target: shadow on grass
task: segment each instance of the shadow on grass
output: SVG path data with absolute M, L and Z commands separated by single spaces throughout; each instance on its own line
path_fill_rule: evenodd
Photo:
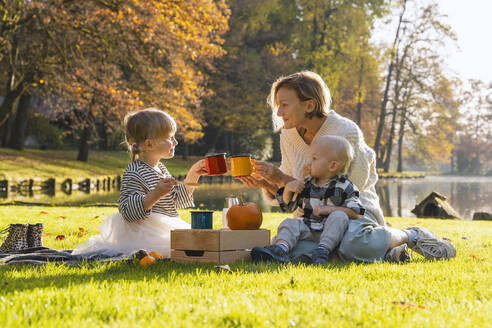
M 158 262 L 147 268 L 140 267 L 137 261 L 84 262 L 74 265 L 69 265 L 65 263 L 52 263 L 45 265 L 14 264 L 0 267 L 0 290 L 3 295 L 35 289 L 41 289 L 49 287 L 63 288 L 68 286 L 85 284 L 95 281 L 115 282 L 122 281 L 137 281 L 153 279 L 158 279 L 162 281 L 173 281 L 178 277 L 193 280 L 199 275 L 215 274 L 220 275 L 236 275 L 281 273 L 297 267 L 302 268 L 307 266 L 301 263 L 297 264 L 256 263 L 250 262 L 241 262 L 230 265 L 230 270 L 221 268 L 213 264 L 187 264 L 177 263 L 166 260 Z M 333 262 L 321 268 L 331 271 L 341 271 L 354 264 L 352 263 Z M 29 279 L 25 277 L 33 275 Z M 12 275 L 19 275 L 13 278 Z

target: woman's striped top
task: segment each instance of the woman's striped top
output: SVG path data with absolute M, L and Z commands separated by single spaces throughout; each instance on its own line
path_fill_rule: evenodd
M 125 219 L 130 222 L 136 222 L 144 219 L 152 212 L 162 214 L 173 217 L 180 217 L 176 209 L 180 208 L 195 207 L 193 197 L 187 191 L 185 186 L 181 184 L 176 185 L 171 192 L 163 197 L 148 211 L 144 210 L 143 198 L 146 194 L 153 190 L 160 179 L 172 177 L 165 165 L 159 162 L 158 167 L 163 174 L 158 173 L 155 169 L 143 161 L 138 159 L 130 163 L 123 174 L 121 192 L 119 199 L 119 211 Z

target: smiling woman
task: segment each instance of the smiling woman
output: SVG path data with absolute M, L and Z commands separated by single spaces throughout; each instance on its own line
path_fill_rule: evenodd
M 256 171 L 250 176 L 238 178 L 247 186 L 263 188 L 265 199 L 273 205 L 278 204 L 275 197 L 277 190 L 293 180 L 303 180 L 309 166 L 311 143 L 318 137 L 329 135 L 345 138 L 351 145 L 354 151 L 354 157 L 348 172 L 348 178 L 360 189 L 360 200 L 366 211 L 362 217 L 350 220 L 347 229 L 336 254 L 345 261 L 370 262 L 388 260 L 397 262 L 408 259 L 408 247 L 431 258 L 437 259 L 455 257 L 455 249 L 451 244 L 436 237 L 429 231 L 422 231 L 418 228 L 402 230 L 387 227 L 380 207 L 375 185 L 378 179 L 374 151 L 366 144 L 361 130 L 354 122 L 330 110 L 330 92 L 322 78 L 314 72 L 304 71 L 284 77 L 280 77 L 272 86 L 268 101 L 272 109 L 273 126 L 276 131 L 281 130 L 280 143 L 282 158 L 280 169 L 267 162 L 255 161 Z M 316 243 L 298 243 L 291 251 L 291 257 L 302 255 L 312 256 Z M 299 207 L 293 215 L 302 219 L 303 210 Z M 428 244 L 417 244 L 421 237 L 433 241 Z

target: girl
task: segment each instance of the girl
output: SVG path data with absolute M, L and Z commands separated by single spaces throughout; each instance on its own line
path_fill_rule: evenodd
M 129 256 L 141 249 L 149 251 L 157 251 L 167 258 L 170 258 L 170 231 L 174 229 L 189 229 L 190 225 L 179 218 L 176 208 L 185 208 L 194 206 L 192 194 L 194 187 L 176 182 L 163 164 L 159 160 L 174 158 L 174 150 L 177 143 L 175 136 L 177 127 L 175 121 L 169 114 L 154 108 L 149 108 L 133 113 L 127 114 L 124 120 L 126 143 L 133 159 L 123 174 L 121 193 L 119 199 L 119 212 L 108 217 L 99 227 L 100 235 L 92 237 L 73 251 L 73 255 Z M 184 181 L 192 184 L 197 182 L 200 176 L 206 173 L 204 160 L 200 160 L 191 167 Z

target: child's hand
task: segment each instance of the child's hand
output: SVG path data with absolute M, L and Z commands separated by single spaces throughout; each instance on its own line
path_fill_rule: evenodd
M 293 180 L 291 181 L 285 185 L 285 190 L 287 191 L 301 193 L 304 188 L 305 184 L 304 181 L 300 180 Z
M 188 174 L 199 176 L 207 174 L 205 163 L 205 161 L 206 160 L 202 159 L 194 163 L 190 169 Z
M 177 183 L 176 182 L 173 178 L 164 178 L 159 180 L 154 190 L 162 197 L 170 193 L 173 188 Z
M 327 206 L 321 205 L 319 205 L 313 209 L 313 215 L 317 217 L 326 216 L 330 214 L 333 210 L 333 207 L 331 206 L 325 205 Z

